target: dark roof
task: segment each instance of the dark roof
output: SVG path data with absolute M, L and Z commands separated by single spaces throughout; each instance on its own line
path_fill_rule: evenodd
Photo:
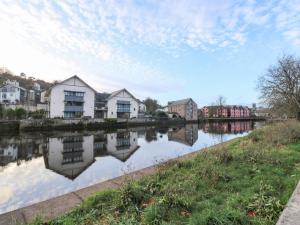
M 172 101 L 167 104 L 170 106 L 179 105 L 183 104 L 187 104 L 190 100 L 191 101 L 195 102 L 191 99 L 193 98 L 186 98 L 188 99 L 183 99 L 175 101 Z
M 96 101 L 106 101 L 111 94 L 107 93 L 96 93 L 95 98 Z

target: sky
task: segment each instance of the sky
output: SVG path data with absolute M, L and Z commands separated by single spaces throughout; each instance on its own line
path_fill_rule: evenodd
M 275 64 L 277 59 L 285 54 L 300 56 L 300 0 L 168 0 L 76 0 L 34 0 L 28 1 L 0 0 L 0 67 L 5 67 L 17 74 L 22 73 L 49 81 L 62 80 L 76 74 L 100 92 L 111 92 L 125 87 L 135 96 L 141 99 L 148 97 L 156 98 L 163 105 L 169 101 L 191 97 L 201 106 L 211 104 L 221 95 L 225 97 L 228 104 L 246 104 L 259 103 L 259 92 L 256 87 L 258 78 L 266 73 L 269 66 Z

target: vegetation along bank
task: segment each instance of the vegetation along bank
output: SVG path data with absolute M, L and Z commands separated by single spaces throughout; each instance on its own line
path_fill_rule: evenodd
M 235 140 L 228 145 L 218 148 L 209 149 L 201 152 L 194 157 L 183 161 L 173 161 L 159 166 L 158 172 L 154 175 L 147 177 L 140 181 L 132 181 L 120 189 L 101 192 L 90 198 L 73 211 L 61 217 L 49 222 L 49 224 L 205 224 L 209 225 L 218 224 L 258 224 L 268 225 L 275 224 L 289 199 L 300 177 L 299 173 L 300 167 L 300 124 L 296 122 L 274 124 L 252 132 L 249 136 Z M 42 224 L 41 220 L 37 218 L 32 224 Z

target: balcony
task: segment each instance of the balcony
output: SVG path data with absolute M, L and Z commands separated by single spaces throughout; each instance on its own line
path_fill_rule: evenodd
M 65 106 L 65 107 L 64 111 L 67 112 L 83 112 L 83 106 Z
M 130 113 L 130 108 L 119 108 L 118 106 L 117 111 L 117 113 Z
M 65 101 L 80 102 L 84 102 L 84 97 L 82 96 L 71 96 L 65 95 Z

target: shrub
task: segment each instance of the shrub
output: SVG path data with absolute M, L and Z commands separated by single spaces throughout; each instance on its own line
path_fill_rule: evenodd
M 273 187 L 263 182 L 261 182 L 259 192 L 252 197 L 249 201 L 247 205 L 248 214 L 250 214 L 253 216 L 260 216 L 267 219 L 268 220 L 272 221 L 277 218 L 278 218 L 279 213 L 283 210 L 283 206 L 280 201 L 280 200 L 273 196 L 275 191 Z
M 22 108 L 18 108 L 16 109 L 15 110 L 15 118 L 21 120 L 19 119 L 24 119 L 26 116 L 26 110 Z
M 117 119 L 115 118 L 105 118 L 105 122 L 110 123 L 117 123 Z
M 46 112 L 43 110 L 37 110 L 39 111 L 31 112 L 29 113 L 29 117 L 32 117 L 34 119 L 42 119 L 46 117 Z

